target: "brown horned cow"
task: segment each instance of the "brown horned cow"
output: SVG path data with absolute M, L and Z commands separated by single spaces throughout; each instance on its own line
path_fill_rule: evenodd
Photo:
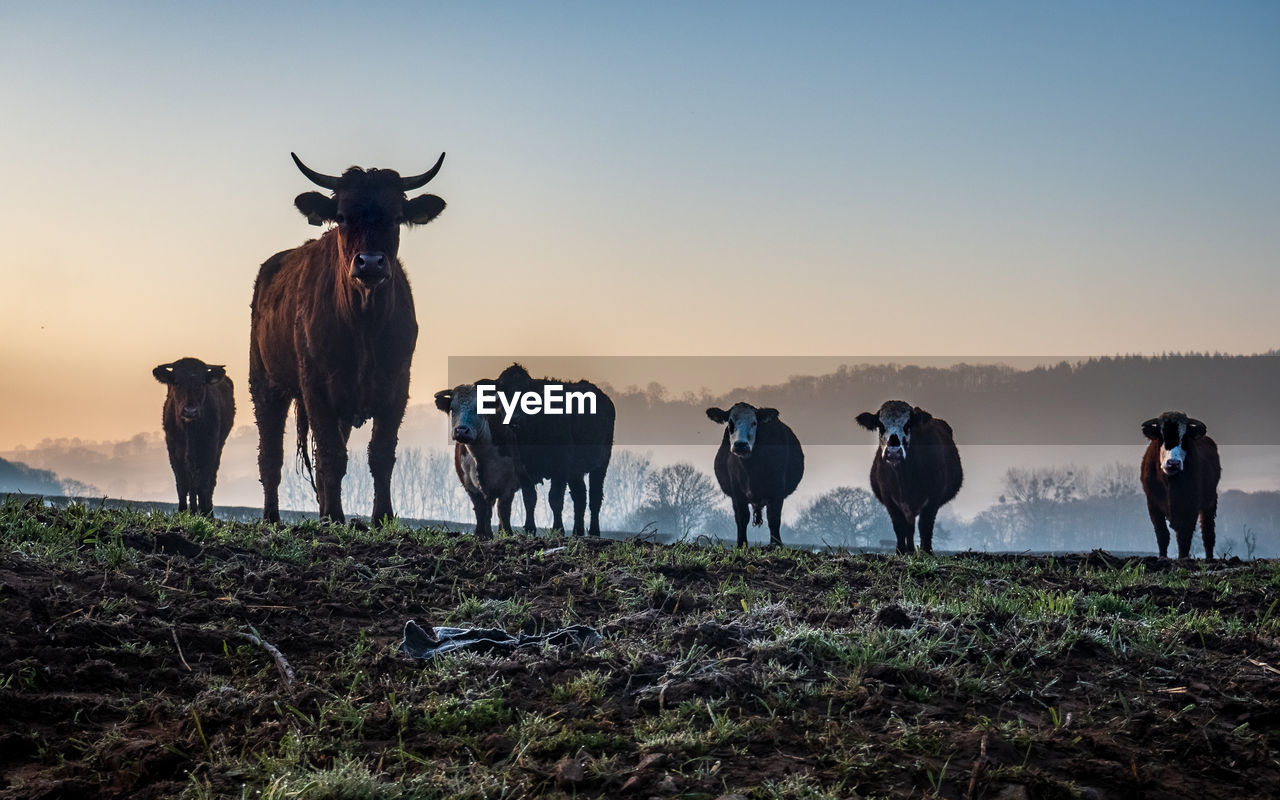
M 390 486 L 399 429 L 408 399 L 410 367 L 418 329 L 408 278 L 397 256 L 401 224 L 426 224 L 443 212 L 445 201 L 430 193 L 406 200 L 406 192 L 420 188 L 436 176 L 444 159 L 444 155 L 424 174 L 403 178 L 394 170 L 349 168 L 340 178 L 317 173 L 292 156 L 304 176 L 333 195 L 305 192 L 293 203 L 312 225 L 334 223 L 320 238 L 272 256 L 260 267 L 252 300 L 249 386 L 259 433 L 259 470 L 264 492 L 264 519 L 279 521 L 278 490 L 283 459 L 283 437 L 290 402 L 297 402 L 298 452 L 309 466 L 306 444 L 308 427 L 315 441 L 315 482 L 320 518 L 345 522 L 340 493 L 347 466 L 347 444 L 351 428 L 374 420 L 367 461 L 375 484 L 371 519 L 378 524 L 393 517 Z
M 223 447 L 233 424 L 235 408 L 233 384 L 222 365 L 211 365 L 190 357 L 154 367 L 153 376 L 168 387 L 164 404 L 162 424 L 171 466 L 175 477 L 179 511 L 191 510 L 212 517 L 212 498 Z

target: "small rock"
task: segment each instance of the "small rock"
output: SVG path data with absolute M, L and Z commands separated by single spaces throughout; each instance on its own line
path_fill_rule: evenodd
M 582 783 L 586 778 L 585 761 L 579 757 L 573 756 L 566 756 L 558 762 L 555 768 L 554 779 L 557 785 L 561 787 Z
M 1105 800 L 1103 793 L 1098 789 L 1091 787 L 1081 787 L 1079 790 L 1079 794 L 1080 800 Z
M 994 800 L 1029 800 L 1028 792 L 1026 787 L 1022 785 L 1008 785 L 1004 787 L 995 795 Z
M 875 615 L 875 622 L 879 627 L 901 629 L 910 628 L 913 624 L 913 620 L 901 606 L 891 605 L 883 608 Z
M 633 770 L 638 773 L 650 767 L 663 761 L 666 757 L 666 753 L 651 753 L 644 756 Z

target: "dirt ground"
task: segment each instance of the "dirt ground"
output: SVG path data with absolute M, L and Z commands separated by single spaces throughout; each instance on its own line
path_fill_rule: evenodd
M 973 554 L 945 558 L 707 550 L 695 547 L 506 536 L 484 543 L 459 534 L 374 532 L 312 524 L 283 528 L 32 506 L 6 509 L 0 572 L 0 798 L 603 796 L 673 797 L 1232 798 L 1280 796 L 1280 566 L 1273 562 L 1184 563 L 1093 554 L 1052 558 Z M 603 633 L 601 644 L 413 661 L 395 649 L 408 618 L 425 625 L 485 625 L 532 633 L 582 623 Z

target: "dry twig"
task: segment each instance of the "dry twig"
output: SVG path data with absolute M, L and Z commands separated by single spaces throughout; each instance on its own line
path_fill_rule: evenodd
M 290 687 L 295 679 L 294 671 L 282 653 L 273 645 L 265 640 L 255 631 L 251 629 L 252 632 L 236 632 L 237 636 L 263 648 L 272 656 L 286 688 Z

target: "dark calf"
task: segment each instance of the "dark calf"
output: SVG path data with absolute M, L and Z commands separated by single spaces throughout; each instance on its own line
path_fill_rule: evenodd
M 232 427 L 235 412 L 232 382 L 221 365 L 208 365 L 194 357 L 154 367 L 153 376 L 168 387 L 163 409 L 162 423 L 171 466 L 174 473 L 180 512 L 190 509 L 212 517 L 212 498 L 223 447 Z
M 757 526 L 762 524 L 762 512 L 767 511 L 771 546 L 781 546 L 780 523 L 784 499 L 795 491 L 804 473 L 804 455 L 799 441 L 792 430 L 778 418 L 778 410 L 771 408 L 758 408 L 739 401 L 727 411 L 719 408 L 707 409 L 706 414 L 711 421 L 726 426 L 714 463 L 715 474 L 720 487 L 731 500 L 737 529 L 737 543 L 740 548 L 747 545 L 746 530 L 749 519 Z
M 1167 557 L 1170 523 L 1177 537 L 1179 558 L 1188 558 L 1197 518 L 1200 522 L 1206 558 L 1212 559 L 1215 543 L 1215 522 L 1217 503 L 1217 488 L 1222 472 L 1216 443 L 1208 436 L 1205 424 L 1180 412 L 1165 412 L 1159 417 L 1148 420 L 1142 424 L 1143 434 L 1150 440 L 1141 464 L 1141 475 L 1150 518 L 1154 528 L 1160 557 Z
M 888 511 L 896 536 L 898 553 L 914 552 L 914 534 L 918 518 L 921 550 L 931 553 L 934 524 L 940 507 L 957 495 L 963 479 L 960 457 L 949 424 L 920 408 L 901 401 L 886 401 L 877 413 L 865 412 L 858 415 L 857 423 L 866 429 L 878 432 L 879 446 L 871 467 L 870 482 L 874 494 Z

